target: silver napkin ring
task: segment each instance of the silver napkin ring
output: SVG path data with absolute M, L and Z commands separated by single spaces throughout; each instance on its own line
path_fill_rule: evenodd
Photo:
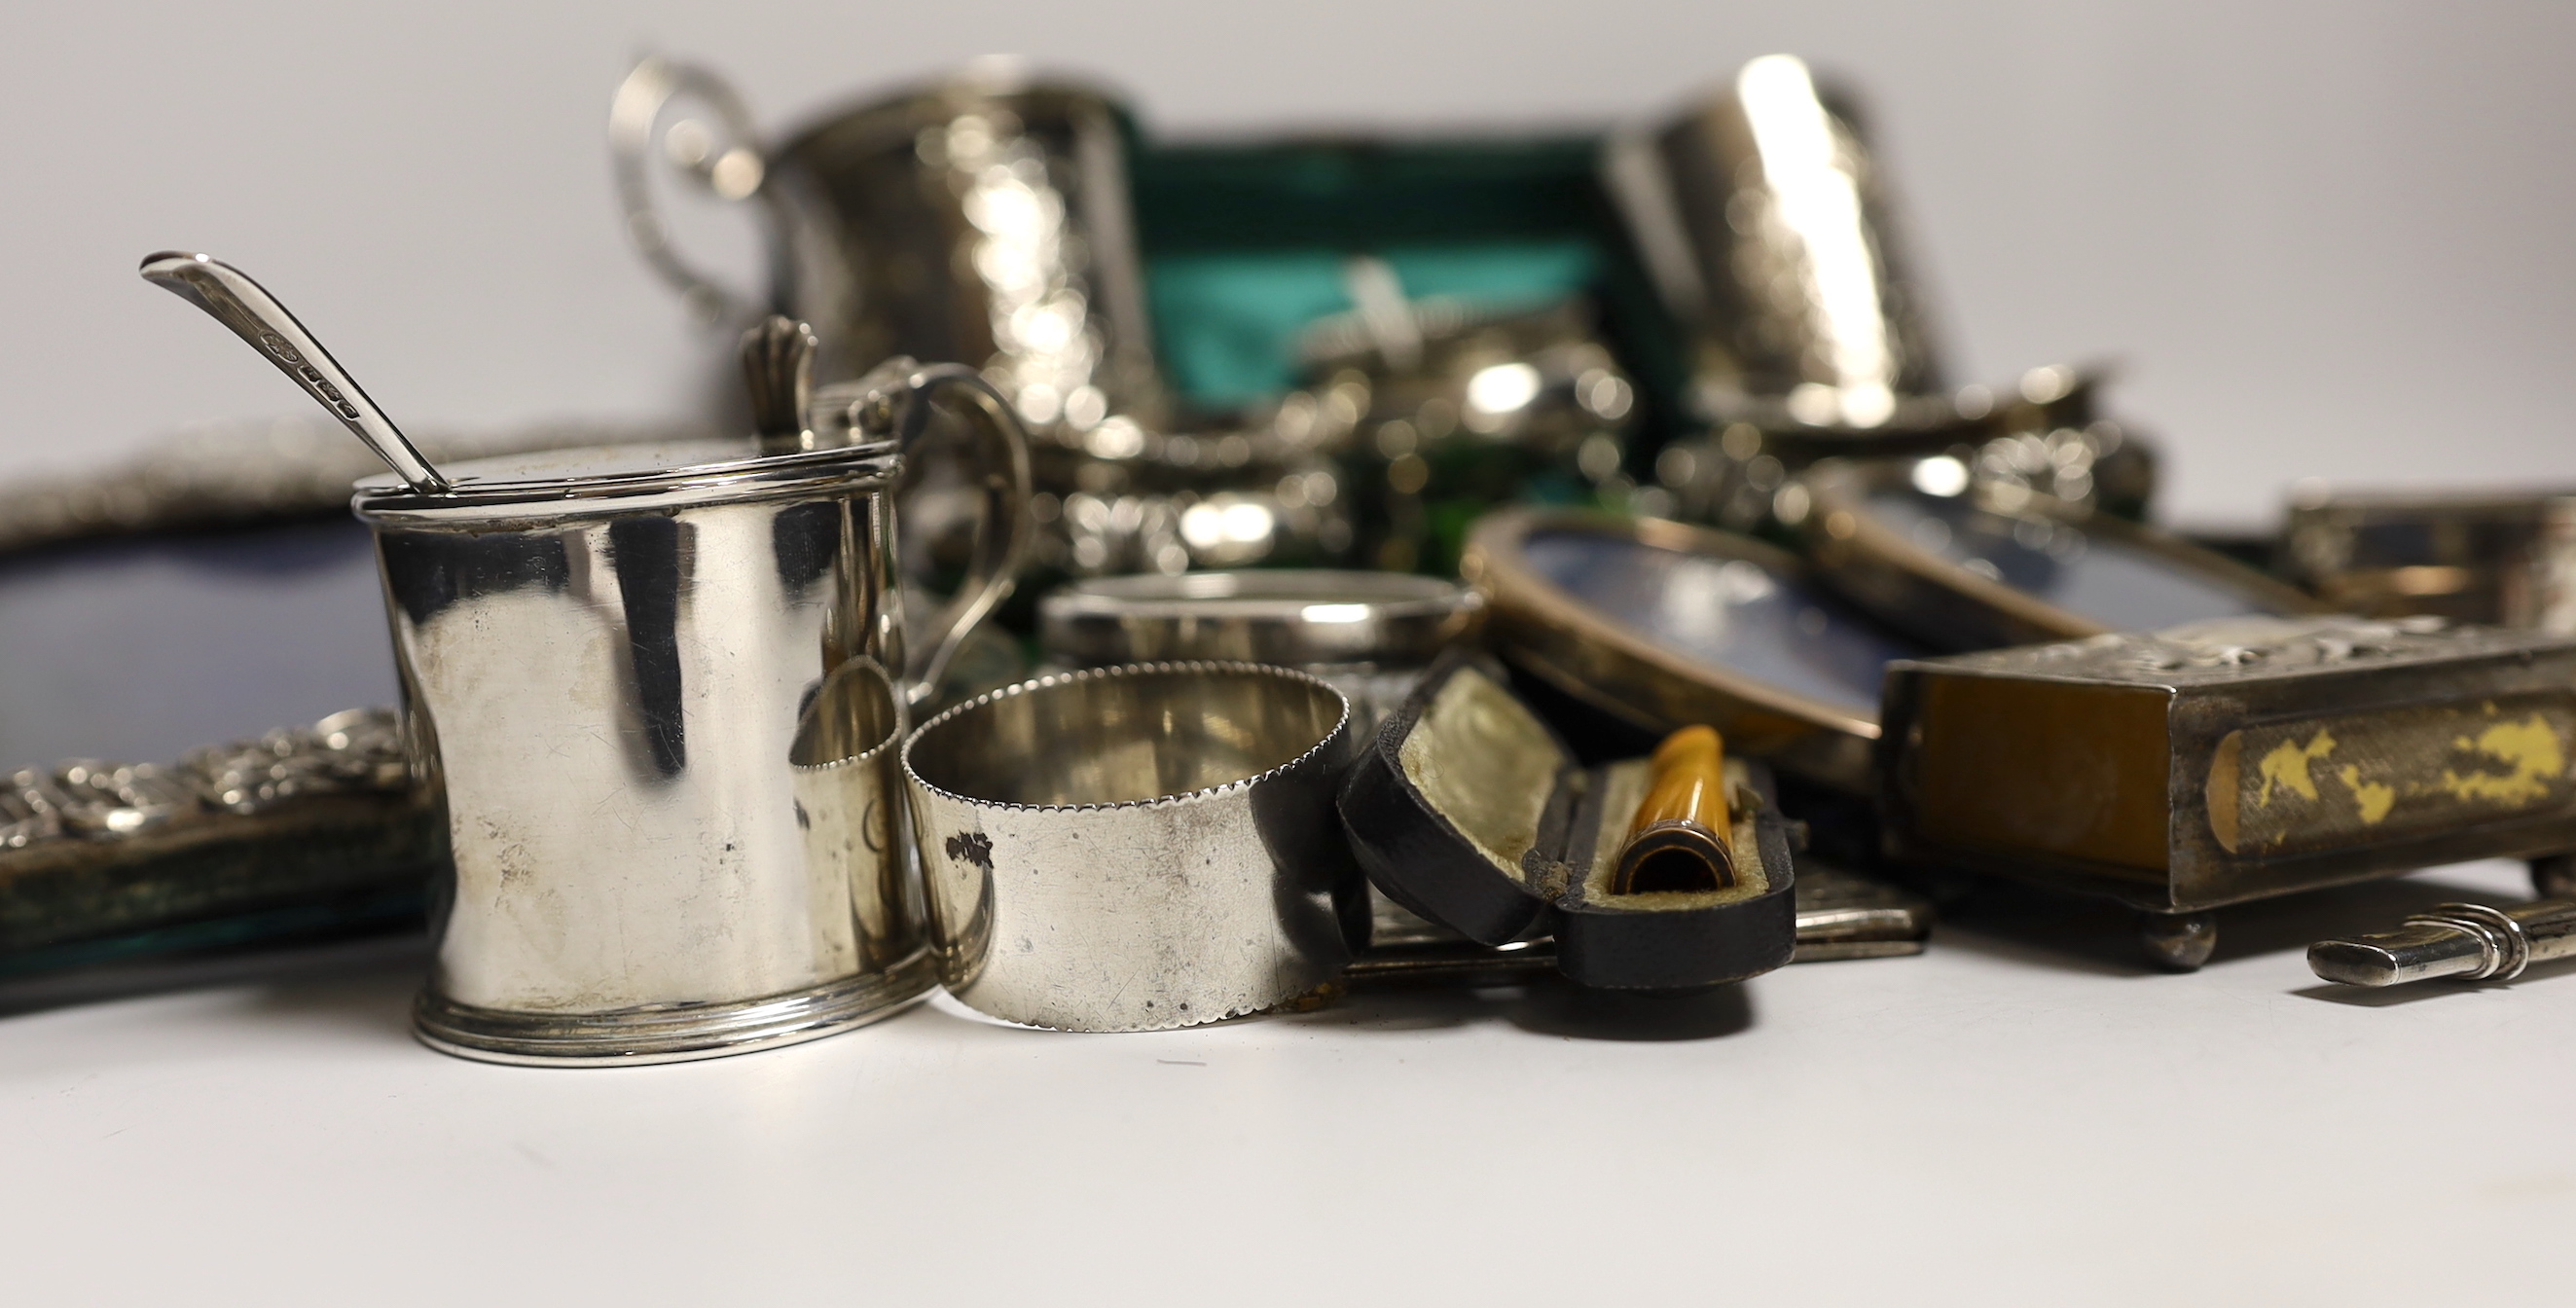
M 1332 788 L 1346 749 L 1349 703 L 1329 683 L 1299 671 L 1242 663 L 1142 664 L 1042 678 L 983 696 L 933 718 L 907 740 L 903 756 L 944 982 L 960 1000 L 988 1015 L 1028 1025 L 1080 1031 L 1156 1030 L 1194 1025 L 1264 1009 L 1330 980 L 1347 962 L 1368 918 L 1361 877 L 1341 838 Z

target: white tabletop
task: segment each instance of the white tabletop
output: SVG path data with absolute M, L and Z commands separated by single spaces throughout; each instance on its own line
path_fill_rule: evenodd
M 201 978 L 194 989 L 76 1003 L 22 985 L 0 1027 L 0 1297 L 13 1304 L 1260 1303 L 1988 1302 L 2091 1304 L 2394 1302 L 2408 1291 L 2462 1303 L 2565 1302 L 2563 1254 L 2575 1208 L 2576 965 L 2545 965 L 2512 986 L 2337 991 L 2306 972 L 2303 944 L 2332 929 L 2376 929 L 2461 889 L 2515 895 L 2520 867 L 2495 862 L 2224 914 L 2218 959 L 2195 976 L 2153 975 L 2132 963 L 2119 913 L 2011 894 L 1972 899 L 1921 957 L 1800 965 L 1694 1000 L 1590 1004 L 1562 987 L 1360 995 L 1320 1012 L 1153 1035 L 1076 1036 L 998 1027 L 939 1000 L 868 1029 L 800 1047 L 698 1064 L 588 1072 L 486 1066 L 428 1052 L 407 1035 L 417 944 L 339 945 Z

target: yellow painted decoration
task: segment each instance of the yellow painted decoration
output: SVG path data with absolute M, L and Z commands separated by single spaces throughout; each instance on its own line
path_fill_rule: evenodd
M 2481 772 L 2462 774 L 2446 768 L 2441 787 L 2459 800 L 2490 800 L 2513 806 L 2527 805 L 2547 795 L 2550 781 L 2565 773 L 2565 757 L 2556 735 L 2540 715 L 2535 714 L 2526 720 L 2492 725 L 2476 739 L 2475 751 L 2508 765 L 2513 771 L 2503 775 Z
M 2256 798 L 2256 807 L 2268 807 L 2275 782 L 2309 800 L 2316 800 L 2318 795 L 2308 767 L 2311 760 L 2324 758 L 2334 750 L 2337 741 L 2326 731 L 2321 730 L 2305 747 L 2287 741 L 2268 753 L 2260 762 L 2259 769 L 2263 784 Z
M 2327 717 L 2259 724 L 2230 733 L 2218 743 L 2207 771 L 2209 830 L 2229 852 L 2261 851 L 2267 855 L 2330 850 L 2444 835 L 2502 821 L 2522 821 L 2553 811 L 2576 819 L 2576 687 L 2520 693 L 2510 699 L 2389 706 Z
M 2353 794 L 2362 822 L 2367 825 L 2375 825 L 2384 820 L 2394 805 L 2397 793 L 2392 786 L 2381 783 L 2365 783 L 2360 780 L 2358 766 L 2345 766 L 2337 775 Z

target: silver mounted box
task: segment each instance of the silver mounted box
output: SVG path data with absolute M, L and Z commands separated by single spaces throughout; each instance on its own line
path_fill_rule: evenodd
M 2291 576 L 2340 609 L 2380 616 L 2423 614 L 2576 634 L 2576 492 L 2527 494 L 2328 493 L 2292 504 L 2278 554 Z
M 2244 618 L 1889 665 L 1879 759 L 1880 799 L 1892 853 L 2108 896 L 2152 913 L 2172 915 L 2475 858 L 2548 855 L 2576 847 L 2576 640 L 2521 630 L 2448 626 L 2438 619 Z M 2193 929 L 2198 944 L 2166 957 L 2185 966 L 2206 957 L 2207 930 Z

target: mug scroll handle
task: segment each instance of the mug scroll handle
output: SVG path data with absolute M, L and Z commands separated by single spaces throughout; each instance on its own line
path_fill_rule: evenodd
M 678 256 L 650 187 L 655 122 L 672 99 L 685 95 L 704 102 L 720 120 L 727 140 L 719 141 L 694 119 L 676 123 L 665 135 L 665 159 L 720 198 L 734 202 L 760 196 L 767 166 L 754 144 L 758 132 L 745 102 L 731 86 L 709 70 L 648 56 L 639 62 L 615 92 L 610 118 L 610 149 L 625 229 L 640 256 L 705 320 L 718 321 L 748 313 L 750 306 Z
M 934 398 L 944 390 L 957 391 L 979 411 L 975 465 L 980 476 L 982 508 L 967 573 L 957 592 L 924 632 L 920 647 L 927 655 L 909 660 L 911 676 L 905 689 L 908 702 L 917 707 L 932 695 L 965 639 L 1010 596 L 1031 541 L 1033 522 L 1030 511 L 1032 486 L 1027 434 L 1012 406 L 972 367 L 951 363 L 915 367 L 902 379 L 910 394 L 896 429 L 899 448 L 908 452 L 930 424 Z

